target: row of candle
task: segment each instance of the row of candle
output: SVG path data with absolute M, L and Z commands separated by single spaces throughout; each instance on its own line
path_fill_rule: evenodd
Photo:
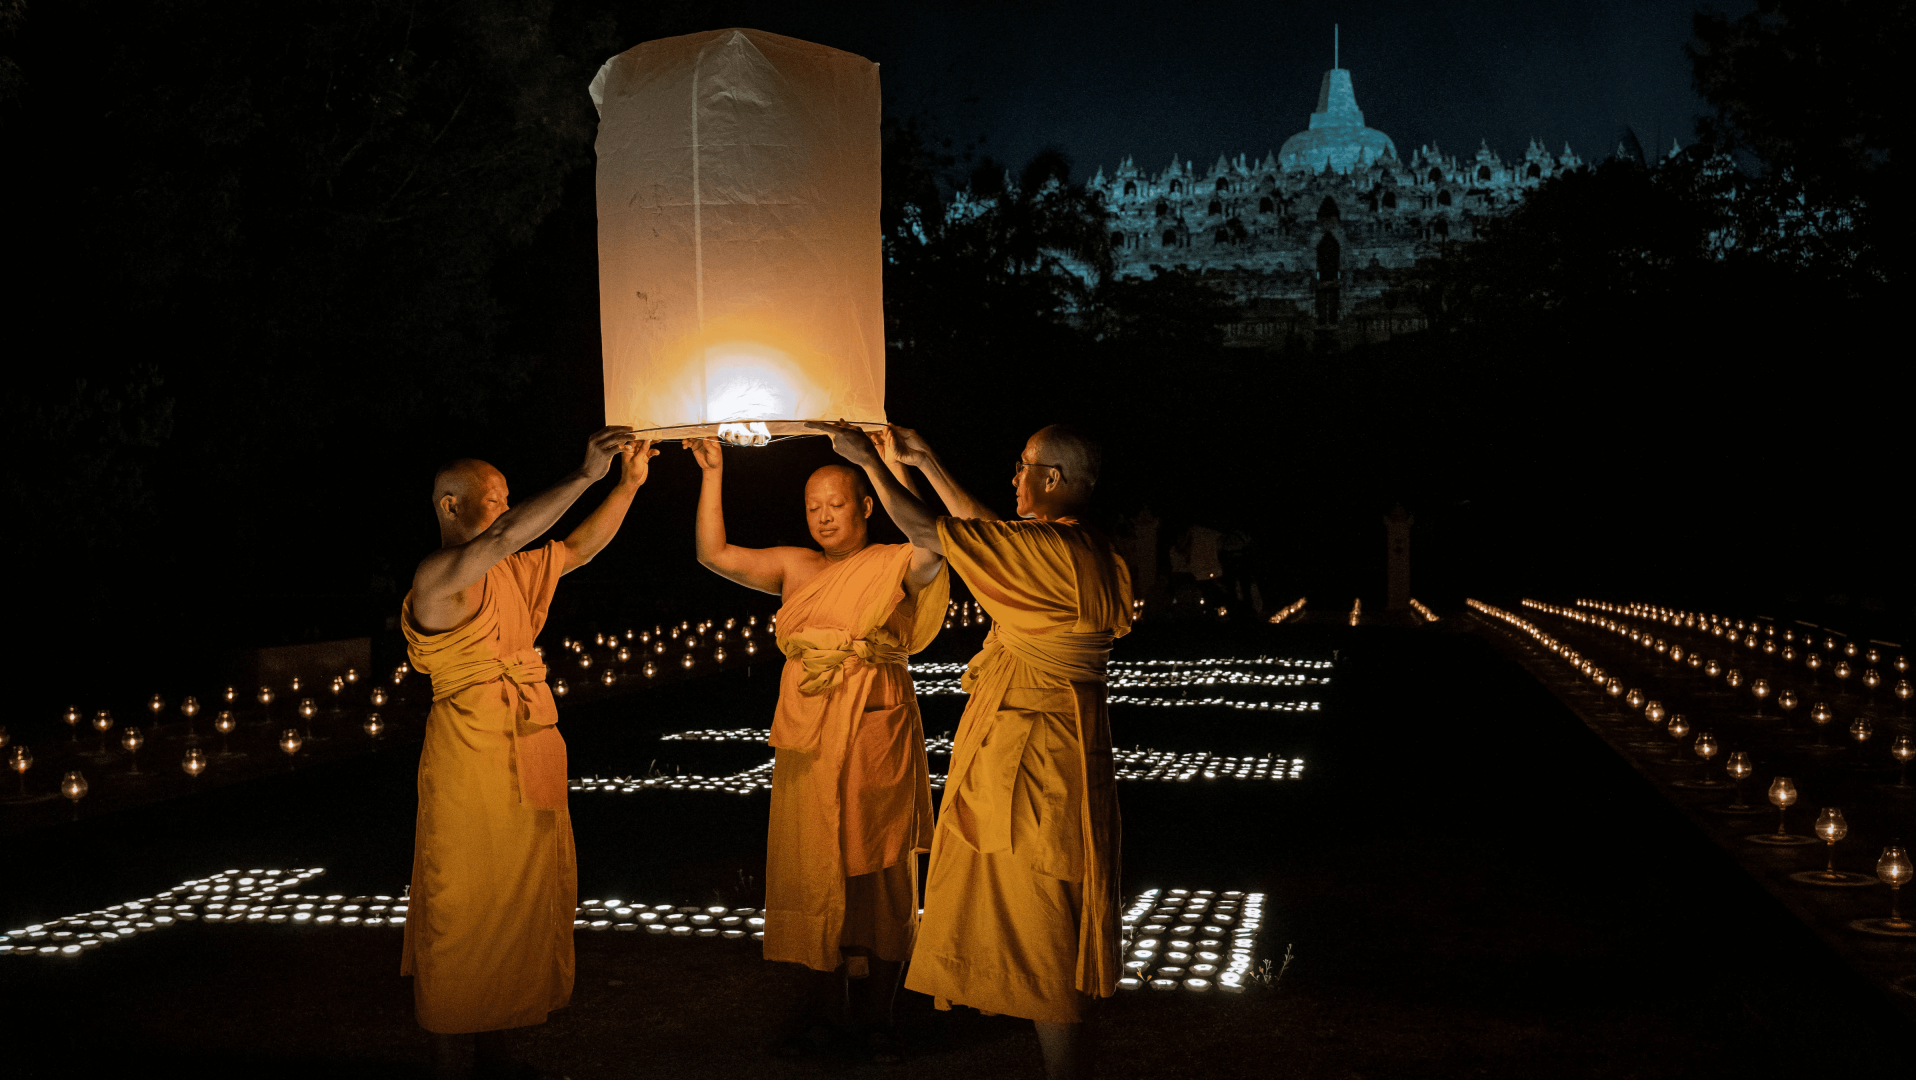
M 188 725 L 179 767 L 187 776 L 197 778 L 216 764 L 247 758 L 246 752 L 232 752 L 226 740 L 242 723 L 237 710 L 245 696 L 238 686 L 228 685 L 219 696 L 211 725 L 222 738 L 221 751 L 214 755 L 199 747 L 193 724 L 205 710 L 197 696 L 187 694 L 177 703 L 177 711 Z M 89 723 L 100 739 L 90 758 L 110 760 L 109 741 L 117 744 L 130 760 L 129 776 L 140 776 L 138 755 L 152 738 L 137 725 L 121 725 L 109 708 L 94 710 Z M 683 621 L 670 631 L 671 638 L 684 638 L 689 649 L 698 645 L 697 635 L 711 633 L 715 641 L 724 642 L 727 632 L 737 629 L 750 656 L 759 650 L 752 638 L 760 620 L 754 614 L 740 627 L 738 618 L 728 618 L 718 631 L 716 620 Z M 308 729 L 283 728 L 275 742 L 290 761 L 313 736 L 311 724 L 323 709 L 319 698 L 302 695 L 293 709 Z M 19 791 L 13 802 L 32 802 L 25 777 L 37 762 L 31 747 L 13 744 L 7 729 L 0 725 L 0 750 L 5 752 L 5 765 L 18 775 Z M 326 708 L 339 709 L 352 690 L 369 679 L 350 666 L 345 672 L 319 680 L 331 693 Z M 64 770 L 58 792 L 76 805 L 90 794 L 93 786 L 83 769 Z M 282 698 L 282 689 L 263 684 L 251 696 L 270 725 L 272 707 Z M 164 695 L 156 692 L 145 703 L 155 732 L 171 705 Z M 665 649 L 666 628 L 656 627 L 651 632 L 626 631 L 625 638 Z M 388 723 L 374 710 L 358 723 L 367 737 L 376 740 L 384 734 Z M 372 682 L 365 700 L 376 711 L 394 700 L 382 681 Z M 77 705 L 68 705 L 61 717 L 74 733 L 70 743 L 77 745 L 80 725 L 89 718 Z M 561 646 L 580 655 L 582 669 L 593 666 L 582 640 L 566 638 Z M 413 672 L 409 663 L 400 663 L 389 677 L 395 692 Z M 596 645 L 618 647 L 623 660 L 630 652 L 618 645 L 619 635 L 595 634 Z M 311 689 L 308 681 L 294 674 L 286 687 L 295 696 Z M 564 698 L 572 689 L 563 677 L 553 681 L 553 693 Z M 609 687 L 617 680 L 610 668 L 602 673 L 601 682 Z M 713 658 L 722 665 L 728 658 L 721 644 Z M 698 661 L 688 652 L 681 665 L 690 670 Z M 649 679 L 659 673 L 656 664 L 648 663 L 644 672 Z M 766 618 L 767 630 L 775 630 L 776 615 Z M 534 647 L 543 659 L 544 647 Z
M 1593 617 L 1579 610 L 1527 598 L 1522 601 L 1523 606 L 1608 631 L 1653 651 L 1674 663 L 1685 664 L 1710 679 L 1721 677 L 1733 692 L 1743 687 L 1746 681 L 1741 671 L 1724 665 L 1695 651 L 1686 652 L 1680 644 L 1673 644 L 1609 617 Z M 1756 717 L 1761 718 L 1763 704 L 1773 693 L 1785 717 L 1802 702 L 1795 690 L 1787 687 L 1776 688 L 1766 679 L 1747 680 L 1749 692 L 1756 701 Z M 1906 774 L 1908 762 L 1916 758 L 1916 739 L 1901 734 L 1890 742 L 1889 752 Z M 1874 726 L 1867 716 L 1857 715 L 1846 729 L 1861 750 L 1874 734 Z M 1809 717 L 1820 732 L 1835 719 L 1836 713 L 1827 703 L 1819 701 L 1811 705 Z M 1611 693 L 1633 708 L 1642 707 L 1641 700 L 1631 700 L 1631 693 L 1641 699 L 1642 691 L 1623 692 L 1620 681 L 1612 679 L 1618 686 Z M 1907 692 L 1898 695 L 1907 701 Z
M 1613 702 L 1619 700 L 1633 708 L 1642 709 L 1652 723 L 1662 724 L 1666 712 L 1658 701 L 1648 700 L 1641 689 L 1626 689 L 1618 677 L 1610 675 L 1578 651 L 1523 617 L 1471 598 L 1467 602 L 1472 609 L 1524 632 L 1540 647 L 1564 660 L 1579 674 L 1595 683 Z M 1916 875 L 1916 868 L 1903 846 L 1893 842 L 1878 856 L 1876 878 L 1891 888 L 1891 914 L 1887 919 L 1857 920 L 1851 924 L 1854 929 L 1895 936 L 1916 936 L 1916 921 L 1902 919 L 1899 912 L 1899 889 Z M 1839 808 L 1823 808 L 1816 819 L 1816 834 L 1830 847 L 1825 869 L 1794 874 L 1793 879 L 1811 884 L 1842 885 L 1865 883 L 1867 879 L 1833 869 L 1834 844 L 1848 835 L 1848 824 Z M 1791 777 L 1774 777 L 1768 789 L 1769 801 L 1779 809 L 1778 832 L 1749 837 L 1750 841 L 1776 846 L 1816 841 L 1790 836 L 1783 816 L 1800 797 Z M 1726 766 L 1740 795 L 1742 781 L 1755 771 L 1746 751 L 1731 754 Z M 1719 750 L 1715 737 L 1707 731 L 1696 734 L 1692 752 L 1706 764 Z M 1689 729 L 1679 713 L 1668 718 L 1679 737 Z M 1539 610 L 1563 611 L 1539 602 L 1524 601 Z M 1715 786 L 1704 780 L 1690 786 Z
M 326 873 L 322 867 L 284 871 L 276 869 L 229 870 L 204 878 L 190 879 L 154 895 L 13 930 L 0 937 L 0 954 L 72 956 L 152 931 L 203 918 L 208 922 L 301 922 L 315 919 L 314 910 L 326 904 L 368 911 L 368 916 L 346 913 L 352 924 L 370 920 L 372 909 L 377 908 L 381 925 L 395 898 L 389 896 L 349 898 L 343 896 L 303 897 L 285 892 Z M 325 923 L 341 917 L 325 911 Z M 404 903 L 400 901 L 398 912 L 403 923 Z
M 1426 622 L 1431 623 L 1439 621 L 1439 617 L 1434 614 L 1428 607 L 1414 598 L 1409 600 L 1409 604 Z
M 1162 751 L 1134 748 L 1113 751 L 1117 778 L 1129 780 L 1179 780 L 1231 778 L 1280 780 L 1301 778 L 1305 764 L 1303 758 L 1288 758 L 1267 754 L 1261 757 L 1217 755 L 1207 751 Z M 669 734 L 661 737 L 662 741 L 769 742 L 770 729 L 738 728 L 734 729 L 701 729 Z M 925 746 L 927 754 L 951 754 L 954 742 L 947 736 L 926 738 Z
M 1347 617 L 1349 626 L 1356 627 L 1360 623 L 1362 609 L 1361 598 L 1354 599 L 1353 607 Z
M 1887 664 L 1899 678 L 1891 690 L 1898 699 L 1907 703 L 1916 693 L 1906 676 L 1911 669 L 1907 654 L 1889 652 L 1902 647 L 1894 643 L 1872 640 L 1860 646 L 1844 634 L 1806 625 L 1804 629 L 1784 628 L 1779 635 L 1776 624 L 1642 604 L 1619 604 L 1580 598 L 1575 607 L 1613 616 L 1632 618 L 1727 640 L 1728 645 L 1739 646 L 1773 663 L 1790 664 L 1800 658 L 1813 681 L 1827 665 L 1841 692 L 1846 691 L 1848 679 L 1855 677 L 1872 693 L 1887 681 L 1878 666 Z M 1869 665 L 1857 672 L 1852 662 Z M 1648 645 L 1656 648 L 1658 639 L 1653 636 Z
M 1224 779 L 1280 781 L 1302 779 L 1305 766 L 1304 758 L 1217 755 L 1207 751 L 1161 751 L 1136 749 L 1114 751 L 1114 778 L 1129 781 L 1185 782 Z M 732 774 L 713 776 L 695 773 L 676 773 L 634 777 L 579 777 L 568 782 L 571 792 L 632 793 L 655 790 L 705 791 L 744 795 L 771 790 L 775 759 Z M 946 780 L 945 774 L 930 774 L 930 787 L 942 788 Z M 937 740 L 927 740 L 928 752 L 951 753 L 948 739 L 941 750 L 931 749 Z
M 215 760 L 245 758 L 245 752 L 224 751 L 210 757 L 202 747 L 190 746 L 183 752 L 180 769 L 188 776 L 196 779 L 208 770 Z M 64 772 L 59 787 L 60 794 L 77 806 L 90 792 L 91 786 L 82 769 L 71 769 Z M 276 745 L 289 760 L 300 754 L 308 738 L 297 727 L 287 727 L 280 733 Z M 34 762 L 28 747 L 14 747 L 8 758 L 8 765 L 20 775 L 21 788 L 20 799 L 26 799 L 25 774 Z M 123 731 L 120 742 L 130 755 L 136 755 L 145 740 L 139 729 L 130 727 Z M 370 739 L 378 739 L 385 731 L 385 723 L 378 713 L 371 713 L 362 721 L 361 728 Z M 223 718 L 219 729 L 223 737 L 232 730 L 230 720 Z M 139 775 L 136 759 L 129 773 Z

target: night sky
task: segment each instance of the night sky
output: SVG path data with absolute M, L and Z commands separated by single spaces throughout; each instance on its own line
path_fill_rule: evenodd
M 793 5 L 728 5 L 719 10 L 758 27 L 860 53 L 880 63 L 889 113 L 928 113 L 954 138 L 987 137 L 982 151 L 1014 165 L 1048 145 L 1065 151 L 1081 180 L 1131 154 L 1151 172 L 1165 168 L 1174 153 L 1208 167 L 1220 153 L 1263 156 L 1306 125 L 1322 74 L 1332 64 L 1332 24 L 1342 26 L 1342 65 L 1351 71 L 1367 124 L 1391 136 L 1403 156 L 1432 141 L 1449 153 L 1474 152 L 1482 139 L 1506 158 L 1520 156 L 1533 135 L 1559 154 L 1565 141 L 1588 161 L 1610 153 L 1623 126 L 1633 127 L 1646 147 L 1667 150 L 1673 135 L 1688 143 L 1705 103 L 1693 92 L 1685 47 L 1696 3 L 1667 0 L 1536 3 L 1216 3 L 1169 5 L 1117 1 L 1097 4 L 992 3 L 848 6 L 830 13 L 802 13 Z M 1750 4 L 1713 5 L 1739 15 Z

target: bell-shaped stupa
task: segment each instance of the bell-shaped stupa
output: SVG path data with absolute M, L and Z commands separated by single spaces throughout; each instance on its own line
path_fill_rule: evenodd
M 1383 133 L 1365 126 L 1363 113 L 1357 105 L 1349 70 L 1335 66 L 1323 75 L 1316 107 L 1310 116 L 1308 129 L 1286 139 L 1279 154 L 1279 165 L 1287 171 L 1301 169 L 1321 171 L 1327 167 L 1339 173 L 1348 173 L 1354 168 L 1362 168 L 1381 158 L 1395 158 L 1396 152 L 1392 140 Z

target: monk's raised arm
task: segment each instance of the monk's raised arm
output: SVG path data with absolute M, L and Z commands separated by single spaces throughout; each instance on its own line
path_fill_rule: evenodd
M 565 541 L 566 563 L 561 573 L 569 573 L 587 564 L 609 545 L 618 532 L 637 492 L 649 476 L 649 460 L 659 452 L 648 438 L 629 442 L 621 451 L 620 478 L 603 502 L 567 536 Z
M 458 599 L 465 589 L 478 582 L 494 564 L 520 550 L 549 529 L 591 484 L 607 474 L 612 457 L 631 441 L 631 427 L 609 425 L 590 437 L 584 463 L 553 487 L 519 505 L 506 510 L 476 535 L 462 542 L 447 544 L 421 561 L 413 582 L 413 612 L 423 628 L 444 627 L 447 616 L 458 608 Z
M 892 455 L 903 464 L 918 468 L 927 478 L 951 515 L 955 517 L 996 521 L 1001 519 L 999 515 L 973 497 L 951 477 L 936 454 L 916 431 L 893 425 L 888 433 Z
M 701 565 L 727 579 L 752 589 L 777 595 L 782 594 L 788 558 L 793 548 L 751 548 L 728 544 L 722 502 L 723 444 L 715 439 L 688 439 L 682 444 L 693 453 L 702 471 L 702 482 L 696 520 L 696 547 L 698 560 Z
M 936 525 L 937 516 L 901 484 L 883 460 L 871 440 L 862 429 L 846 423 L 808 422 L 807 427 L 831 436 L 833 449 L 847 460 L 863 469 L 882 503 L 894 522 L 920 552 L 942 557 L 944 553 Z

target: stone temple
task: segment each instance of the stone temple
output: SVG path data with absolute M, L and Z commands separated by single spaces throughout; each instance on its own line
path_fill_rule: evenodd
M 1111 213 L 1112 249 L 1119 277 L 1153 277 L 1159 268 L 1181 267 L 1196 271 L 1235 299 L 1243 319 L 1226 327 L 1228 343 L 1279 348 L 1302 339 L 1350 344 L 1423 328 L 1423 316 L 1392 289 L 1419 258 L 1440 255 L 1446 242 L 1470 240 L 1482 220 L 1508 212 L 1528 190 L 1583 163 L 1567 146 L 1559 157 L 1533 139 L 1520 160 L 1506 161 L 1485 145 L 1465 159 L 1425 145 L 1404 159 L 1387 133 L 1366 126 L 1348 70 L 1335 66 L 1325 73 L 1308 125 L 1260 160 L 1221 156 L 1206 170 L 1176 157 L 1162 172 L 1146 173 L 1129 157 L 1109 175 L 1101 168 L 1089 184 Z

